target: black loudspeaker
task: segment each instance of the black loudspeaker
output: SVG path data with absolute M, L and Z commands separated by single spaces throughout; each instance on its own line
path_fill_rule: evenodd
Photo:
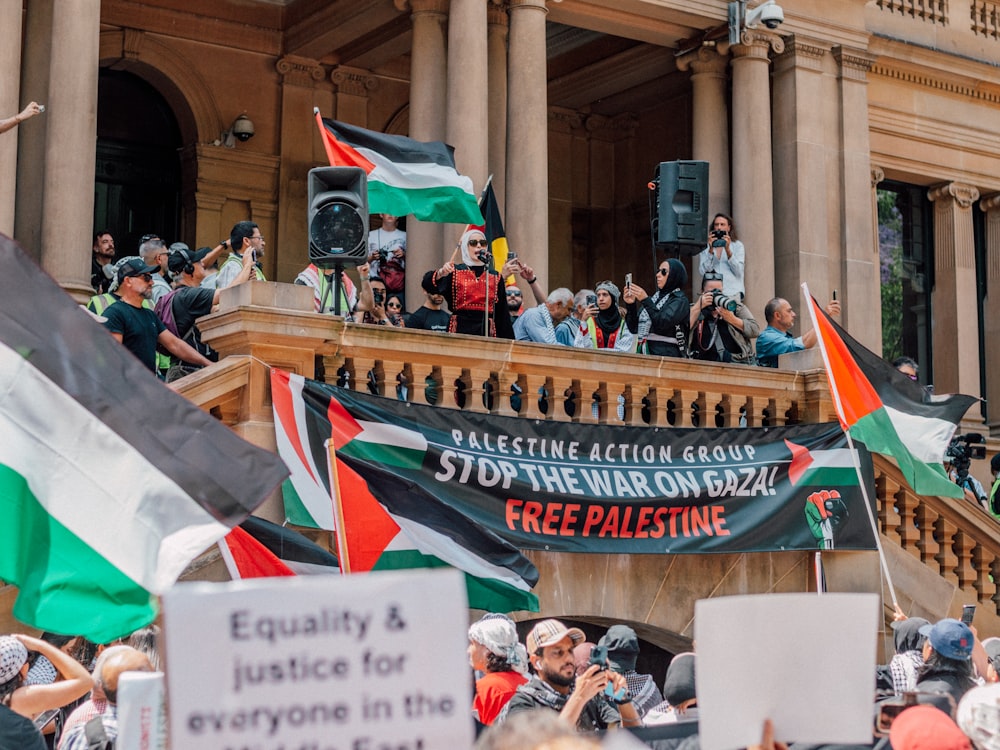
M 320 268 L 333 268 L 338 265 L 357 265 L 365 262 L 368 254 L 367 245 L 369 218 L 367 194 L 367 174 L 363 169 L 355 167 L 324 167 L 311 169 L 308 176 L 308 209 L 309 255 L 310 261 Z
M 709 163 L 705 161 L 671 161 L 658 164 L 652 185 L 655 195 L 655 204 L 651 213 L 652 234 L 657 248 L 671 252 L 695 255 L 708 245 L 708 209 Z

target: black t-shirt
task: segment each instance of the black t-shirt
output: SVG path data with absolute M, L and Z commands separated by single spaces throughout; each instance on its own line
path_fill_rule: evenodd
M 122 334 L 123 344 L 151 371 L 156 372 L 156 347 L 159 334 L 165 330 L 165 326 L 153 310 L 135 307 L 119 299 L 102 313 L 106 319 L 104 325 L 110 332 Z
M 0 750 L 45 750 L 46 746 L 42 737 L 31 720 L 16 713 L 5 706 L 0 705 Z
M 171 299 L 174 320 L 180 337 L 185 338 L 197 319 L 210 313 L 213 305 L 215 290 L 210 288 L 200 287 L 183 287 L 177 291 Z
M 448 313 L 440 309 L 434 310 L 422 306 L 410 314 L 406 322 L 406 327 L 412 329 L 419 329 L 446 332 L 448 328 L 450 317 Z

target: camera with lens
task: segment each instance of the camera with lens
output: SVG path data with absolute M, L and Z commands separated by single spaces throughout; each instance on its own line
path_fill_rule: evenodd
M 945 453 L 946 460 L 951 463 L 955 471 L 955 483 L 964 489 L 968 489 L 978 496 L 980 494 L 969 477 L 970 464 L 972 459 L 985 459 L 986 453 L 986 448 L 983 436 L 977 432 L 954 436 Z
M 731 312 L 735 312 L 741 303 L 737 298 L 725 295 L 722 290 L 712 290 L 712 303 L 706 309 L 710 310 L 716 307 L 727 309 Z
M 373 297 L 375 305 L 381 305 L 385 302 L 384 296 L 384 292 L 380 289 L 372 289 Z
M 711 242 L 712 247 L 723 247 L 726 245 L 725 236 L 726 234 L 725 230 L 712 230 L 713 239 L 712 244 Z

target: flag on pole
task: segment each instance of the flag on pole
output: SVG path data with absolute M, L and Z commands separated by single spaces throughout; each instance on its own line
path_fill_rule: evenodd
M 536 569 L 513 545 L 441 503 L 393 472 L 419 469 L 428 445 L 421 434 L 394 425 L 354 420 L 335 398 L 337 388 L 272 368 L 271 383 L 277 426 L 280 409 L 289 440 L 279 440 L 279 454 L 304 469 L 292 477 L 297 497 L 317 498 L 325 490 L 327 504 L 338 503 L 334 516 L 342 520 L 337 530 L 338 554 L 343 571 L 351 572 L 451 565 L 465 571 L 470 607 L 495 611 L 538 610 L 538 598 L 530 592 L 539 577 Z M 336 480 L 331 479 L 326 443 L 329 439 L 336 448 L 335 464 Z M 318 508 L 309 513 L 315 518 L 324 513 Z
M 964 493 L 945 473 L 943 463 L 946 450 L 960 420 L 977 399 L 966 395 L 931 396 L 918 384 L 905 376 L 855 340 L 827 316 L 805 288 L 806 295 L 826 367 L 832 395 L 842 427 L 871 450 L 894 458 L 907 481 L 917 494 L 962 498 Z
M 5 301 L 0 313 L 0 443 L 0 578 L 20 588 L 12 613 L 24 623 L 44 630 L 84 636 L 103 643 L 149 624 L 156 616 L 155 596 L 171 586 L 189 563 L 240 523 L 288 474 L 278 457 L 239 438 L 230 429 L 159 382 L 9 239 L 0 235 L 0 297 Z
M 370 213 L 387 213 L 398 216 L 410 214 L 423 221 L 480 225 L 482 219 L 471 179 L 457 173 L 453 148 L 440 141 L 422 142 L 403 136 L 384 134 L 322 117 L 316 109 L 315 114 L 330 165 L 360 167 L 367 173 L 369 209 Z
M 487 185 L 480 199 L 479 206 L 484 222 L 481 227 L 490 246 L 495 270 L 501 270 L 508 260 L 509 250 L 502 218 L 491 180 Z M 508 285 L 514 283 L 514 277 L 510 276 L 506 281 Z
M 340 574 L 337 558 L 325 549 L 294 530 L 254 516 L 250 516 L 238 527 L 233 529 L 218 545 L 231 577 L 235 580 L 243 578 L 323 574 Z

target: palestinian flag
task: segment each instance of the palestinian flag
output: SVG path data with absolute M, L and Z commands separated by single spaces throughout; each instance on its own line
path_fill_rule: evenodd
M 283 444 L 299 452 L 289 459 L 315 468 L 315 472 L 292 477 L 300 496 L 317 496 L 321 491 L 333 492 L 336 499 L 338 549 L 342 570 L 349 572 L 451 565 L 465 571 L 470 607 L 492 611 L 538 610 L 538 599 L 530 590 L 538 580 L 537 570 L 513 545 L 454 510 L 406 478 L 406 473 L 419 471 L 428 446 L 422 434 L 390 424 L 356 420 L 337 402 L 335 387 L 272 368 L 271 381 L 277 428 L 280 407 L 288 414 L 301 415 L 306 423 L 295 425 L 294 438 L 279 441 L 279 452 Z M 318 470 L 328 456 L 325 443 L 328 439 L 336 449 L 335 466 L 337 481 L 331 482 L 328 470 Z M 319 489 L 310 490 L 297 486 L 304 481 L 320 482 Z
M 846 448 L 822 449 L 810 450 L 806 447 L 792 442 L 786 439 L 785 444 L 793 455 L 788 470 L 789 480 L 793 486 L 801 485 L 835 487 L 859 485 L 858 472 L 855 466 L 856 451 Z
M 480 199 L 479 206 L 484 222 L 479 228 L 483 231 L 489 243 L 494 264 L 494 268 L 499 271 L 507 262 L 509 255 L 509 250 L 499 206 L 491 182 L 489 182 Z M 510 276 L 506 280 L 505 284 L 510 285 L 515 283 L 514 277 Z
M 482 219 L 470 178 L 460 175 L 456 169 L 453 148 L 442 142 L 420 142 L 404 136 L 384 134 L 322 117 L 316 108 L 315 114 L 330 165 L 360 167 L 367 173 L 369 209 L 370 213 L 387 213 L 398 216 L 410 214 L 423 221 L 480 225 Z
M 250 516 L 238 527 L 233 529 L 219 544 L 221 554 L 233 580 L 245 578 L 324 574 L 339 574 L 339 565 L 336 557 L 298 532 L 255 516 Z
M 871 450 L 894 458 L 907 481 L 918 494 L 962 498 L 962 489 L 948 479 L 943 467 L 945 452 L 960 420 L 977 399 L 966 395 L 931 396 L 917 383 L 908 378 L 856 341 L 828 317 L 811 296 L 804 285 L 819 343 L 827 370 L 831 390 L 841 425 L 853 438 L 862 442 Z
M 20 588 L 12 614 L 27 625 L 64 634 L 80 634 L 102 644 L 150 623 L 156 616 L 155 596 L 170 587 L 191 561 L 238 525 L 288 474 L 278 457 L 243 441 L 224 425 L 163 385 L 31 261 L 10 239 L 0 235 L 0 294 L 5 302 L 0 314 L 0 531 L 0 578 Z

